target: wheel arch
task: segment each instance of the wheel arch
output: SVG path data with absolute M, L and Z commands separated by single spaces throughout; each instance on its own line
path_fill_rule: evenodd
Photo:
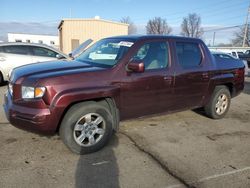
M 100 104 L 108 108 L 110 111 L 113 118 L 113 130 L 116 131 L 118 130 L 119 126 L 120 115 L 119 110 L 117 104 L 117 103 L 113 97 L 109 96 L 105 97 L 95 98 L 92 99 L 86 100 L 81 100 L 75 101 L 69 104 L 63 111 L 59 121 L 56 128 L 56 130 L 57 134 L 60 128 L 61 123 L 65 115 L 71 107 L 72 107 L 77 104 L 86 102 L 95 102 Z

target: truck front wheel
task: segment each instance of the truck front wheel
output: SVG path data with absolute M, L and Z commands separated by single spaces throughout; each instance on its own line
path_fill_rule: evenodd
M 108 108 L 102 105 L 97 102 L 82 102 L 84 103 L 79 103 L 72 106 L 65 115 L 62 121 L 59 132 L 61 138 L 65 144 L 69 149 L 75 153 L 80 154 L 85 154 L 94 152 L 99 150 L 106 145 L 109 140 L 111 136 L 113 131 L 112 118 L 111 114 Z
M 209 102 L 204 108 L 207 115 L 208 116 L 211 118 L 215 119 L 219 119 L 224 117 L 228 111 L 230 106 L 231 98 L 230 92 L 226 86 L 217 86 L 215 89 Z

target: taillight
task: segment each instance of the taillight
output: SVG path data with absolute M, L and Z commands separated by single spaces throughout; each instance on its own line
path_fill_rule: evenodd
M 236 69 L 235 72 L 235 77 L 244 77 L 245 73 L 245 69 Z
M 245 69 L 244 68 L 242 69 L 236 69 L 234 75 L 235 75 L 234 78 L 235 82 L 238 82 L 236 83 L 240 82 L 244 82 L 245 76 Z

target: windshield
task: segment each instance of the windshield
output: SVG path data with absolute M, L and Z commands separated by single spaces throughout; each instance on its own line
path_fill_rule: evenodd
M 99 41 L 89 48 L 76 58 L 76 60 L 81 61 L 98 66 L 112 67 L 117 64 L 120 59 L 125 55 L 130 47 L 134 44 L 133 41 L 129 40 L 117 39 L 104 39 Z

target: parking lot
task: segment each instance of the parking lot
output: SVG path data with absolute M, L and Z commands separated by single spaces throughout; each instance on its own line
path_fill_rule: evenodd
M 244 93 L 232 100 L 231 107 L 226 117 L 221 120 L 213 120 L 206 117 L 201 110 L 187 111 L 172 114 L 143 118 L 122 122 L 118 133 L 114 135 L 109 145 L 100 151 L 92 154 L 80 156 L 71 153 L 63 144 L 58 136 L 46 137 L 20 130 L 10 125 L 6 120 L 2 107 L 0 112 L 0 187 L 108 187 L 149 187 L 179 188 L 186 187 L 207 187 L 220 188 L 250 187 L 250 96 L 250 78 L 246 78 Z M 3 94 L 7 88 L 3 85 L 0 89 L 0 103 L 3 104 Z

